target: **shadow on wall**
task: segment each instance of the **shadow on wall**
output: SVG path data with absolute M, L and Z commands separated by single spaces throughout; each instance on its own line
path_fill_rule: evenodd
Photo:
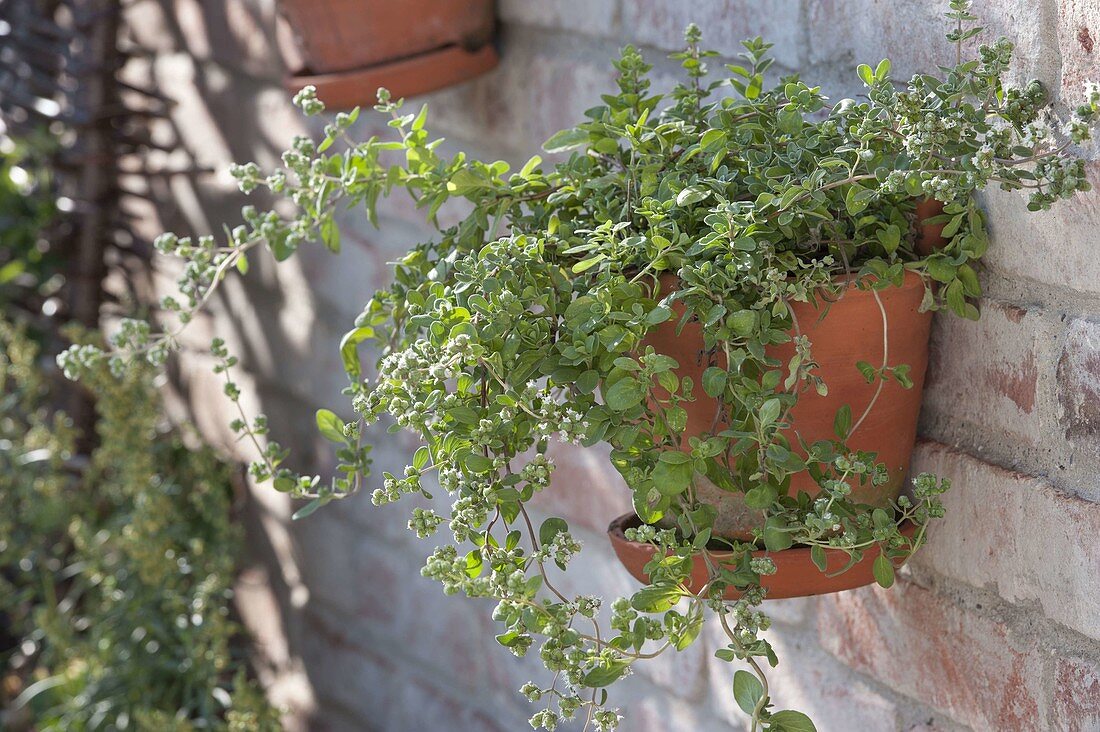
M 151 168 L 178 155 L 176 143 L 212 172 L 149 180 L 147 201 L 134 207 L 139 235 L 151 240 L 164 230 L 192 236 L 222 233 L 223 222 L 231 227 L 241 221 L 240 209 L 243 204 L 269 205 L 271 201 L 242 195 L 226 171 L 231 162 L 254 160 L 264 166 L 273 166 L 294 135 L 308 132 L 282 87 L 283 57 L 276 49 L 289 45 L 272 0 L 160 0 L 133 4 L 126 10 L 133 42 L 153 52 L 124 70 L 129 79 L 146 81 L 175 103 L 171 120 L 153 133 L 166 147 L 149 153 Z M 230 278 L 207 314 L 189 327 L 180 357 L 172 364 L 169 403 L 176 419 L 194 423 L 205 439 L 243 461 L 253 458 L 229 430 L 231 404 L 224 398 L 222 377 L 212 374 L 208 346 L 215 335 L 223 338 L 242 364 L 234 378 L 242 388 L 245 408 L 268 416 L 275 440 L 294 447 L 294 458 L 302 471 L 326 472 L 314 432 L 299 417 L 316 409 L 315 398 L 339 396 L 332 362 L 309 354 L 336 354 L 336 336 L 320 320 L 301 261 L 276 264 L 261 253 L 247 278 Z M 301 622 L 310 597 L 298 567 L 297 539 L 287 523 L 292 508 L 287 498 L 262 485 L 249 492 L 244 512 L 249 552 L 237 589 L 238 610 L 258 641 L 257 673 L 277 704 L 288 709 L 288 729 L 317 729 L 310 719 L 315 707 L 309 669 L 300 663 L 306 638 Z M 173 291 L 171 268 L 157 274 L 159 295 Z

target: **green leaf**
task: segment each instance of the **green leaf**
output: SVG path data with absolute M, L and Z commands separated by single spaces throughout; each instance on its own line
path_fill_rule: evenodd
M 672 608 L 679 600 L 682 592 L 674 585 L 647 586 L 634 594 L 631 599 L 631 606 L 640 612 L 651 613 L 662 613 Z
M 468 577 L 475 578 L 479 576 L 482 572 L 484 567 L 484 562 L 481 550 L 475 548 L 468 553 L 465 558 L 465 572 Z M 500 635 L 497 640 L 500 641 Z
M 766 426 L 775 422 L 779 417 L 781 410 L 781 404 L 778 398 L 771 398 L 764 402 L 761 408 L 759 417 L 761 425 Z
M 361 372 L 361 367 L 357 349 L 361 342 L 374 336 L 374 330 L 370 327 L 359 327 L 345 334 L 340 343 L 340 349 L 341 357 L 345 371 L 350 377 L 357 379 Z
M 874 577 L 877 583 L 884 588 L 890 588 L 894 582 L 895 575 L 894 568 L 890 560 L 885 555 L 881 554 L 875 560 L 872 567 Z
M 771 552 L 778 551 L 782 551 L 789 548 L 793 545 L 793 538 L 782 520 L 776 517 L 772 517 L 766 521 L 763 534 L 766 549 Z
M 344 434 L 344 423 L 336 414 L 329 410 L 325 409 L 318 409 L 315 416 L 317 426 L 321 434 L 327 439 L 333 442 L 341 444 L 345 444 L 348 441 Z
M 292 515 L 292 520 L 298 520 L 306 518 L 313 513 L 319 508 L 329 502 L 330 498 L 326 497 L 317 497 L 311 501 Z
M 874 73 L 870 66 L 866 64 L 859 64 L 857 67 L 857 74 L 862 81 L 868 86 L 872 85 L 874 81 Z
M 744 309 L 733 313 L 728 317 L 727 322 L 735 334 L 741 337 L 748 337 L 754 331 L 756 324 L 756 316 L 755 311 Z
M 761 74 L 755 74 L 749 81 L 744 94 L 746 98 L 751 100 L 759 97 L 763 84 L 763 78 Z
M 339 229 L 332 216 L 330 215 L 323 220 L 321 224 L 320 231 L 322 242 L 329 251 L 336 253 L 340 251 L 340 234 Z
M 471 452 L 464 458 L 463 463 L 467 470 L 474 473 L 484 473 L 490 470 L 493 466 L 493 461 L 485 456 Z
M 870 363 L 863 361 L 857 361 L 856 366 L 867 383 L 870 384 L 874 382 L 877 375 L 877 370 Z
M 688 460 L 681 462 L 671 462 L 661 459 L 654 469 L 652 475 L 654 486 L 660 493 L 671 496 L 680 494 L 690 486 L 694 475 L 694 465 L 689 456 L 679 453 Z M 669 452 L 664 452 L 662 458 L 675 453 Z
M 814 545 L 811 549 L 811 559 L 820 572 L 824 572 L 827 567 L 827 557 L 825 549 L 819 545 Z
M 885 80 L 889 73 L 891 68 L 891 61 L 885 58 L 880 61 L 875 70 L 874 75 L 877 80 Z
M 701 136 L 699 144 L 703 148 L 709 148 L 725 142 L 727 135 L 725 131 L 720 129 L 709 129 Z
M 766 485 L 759 485 L 747 491 L 745 494 L 744 503 L 750 508 L 761 510 L 769 508 L 778 496 L 778 494 L 773 487 Z
M 706 394 L 712 398 L 716 398 L 722 394 L 725 388 L 727 377 L 727 372 L 723 369 L 711 366 L 707 368 L 704 372 L 701 379 L 703 388 Z
M 622 378 L 609 388 L 604 396 L 607 407 L 616 412 L 624 412 L 640 404 L 645 396 L 646 389 L 643 383 L 633 378 Z
M 412 463 L 413 467 L 417 470 L 421 470 L 427 465 L 430 460 L 430 449 L 426 446 L 421 446 L 415 451 Z
M 581 273 L 594 266 L 607 258 L 606 254 L 601 253 L 589 258 L 581 261 L 573 265 L 572 270 L 575 273 Z
M 739 707 L 747 714 L 752 714 L 764 693 L 762 683 L 753 673 L 740 669 L 734 673 L 733 688 L 734 697 Z
M 782 710 L 772 714 L 770 718 L 771 725 L 768 729 L 776 732 L 817 732 L 815 726 L 808 716 L 800 712 L 792 710 Z
M 675 647 L 677 651 L 682 651 L 691 645 L 698 636 L 703 626 L 704 617 L 701 612 L 696 614 L 683 630 L 677 637 L 675 643 Z
M 598 385 L 599 379 L 599 374 L 596 370 L 590 369 L 583 372 L 577 380 L 575 386 L 580 393 L 587 395 L 593 393 Z
M 519 177 L 525 179 L 529 178 L 531 173 L 541 164 L 542 158 L 537 155 L 533 155 L 522 168 L 519 173 Z
M 589 140 L 591 136 L 587 132 L 573 128 L 560 131 L 555 134 L 543 144 L 543 149 L 549 153 L 556 153 L 565 151 L 586 144 Z
M 843 441 L 847 439 L 851 430 L 852 418 L 851 409 L 849 405 L 845 404 L 837 410 L 834 420 L 834 432 L 838 439 Z
M 677 206 L 684 207 L 692 205 L 705 199 L 711 195 L 710 190 L 699 186 L 690 186 L 680 191 L 676 199 Z
M 566 521 L 557 517 L 549 517 L 541 525 L 539 531 L 539 538 L 540 544 L 545 545 L 550 544 L 558 533 L 568 532 L 568 525 Z
M 878 230 L 877 237 L 887 253 L 892 254 L 898 249 L 901 241 L 901 228 L 895 224 L 891 224 Z
M 604 665 L 599 666 L 588 672 L 582 679 L 582 685 L 591 688 L 599 688 L 607 686 L 615 682 L 624 675 L 629 666 L 629 662 L 622 660 L 613 660 Z
M 914 384 L 910 376 L 910 366 L 906 364 L 901 364 L 893 368 L 893 375 L 896 380 L 903 388 L 908 389 L 912 388 Z
M 656 325 L 667 321 L 672 315 L 671 309 L 663 306 L 658 306 L 649 312 L 645 319 L 646 325 Z

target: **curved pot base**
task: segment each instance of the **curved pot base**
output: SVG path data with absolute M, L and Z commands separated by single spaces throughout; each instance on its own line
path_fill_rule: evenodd
M 394 99 L 416 96 L 460 83 L 491 70 L 498 64 L 498 55 L 491 43 L 471 52 L 459 46 L 450 46 L 398 60 L 353 70 L 319 74 L 300 74 L 287 77 L 284 85 L 288 91 L 295 92 L 307 85 L 316 86 L 318 97 L 331 109 L 344 109 L 375 104 L 377 88 L 384 87 L 390 91 Z
M 849 561 L 846 553 L 837 549 L 826 549 L 827 566 L 825 572 L 819 571 L 812 561 L 809 547 L 795 547 L 780 552 L 754 551 L 753 557 L 769 557 L 776 566 L 776 574 L 761 577 L 761 586 L 767 590 L 766 599 L 781 599 L 834 593 L 864 586 L 875 582 L 871 566 L 880 553 L 877 546 L 865 552 L 861 560 L 846 571 L 840 573 Z M 634 514 L 630 513 L 619 517 L 609 525 L 608 534 L 615 553 L 631 575 L 642 582 L 649 582 L 643 567 L 655 556 L 657 549 L 652 545 L 629 541 L 624 534 L 625 529 L 640 526 L 642 521 Z M 695 593 L 706 584 L 707 567 L 700 553 L 693 557 L 692 574 L 686 586 Z M 719 563 L 730 556 L 732 552 L 710 551 L 710 556 Z M 912 538 L 917 527 L 911 522 L 902 527 L 902 534 Z M 726 599 L 736 600 L 741 594 L 731 587 L 726 593 Z

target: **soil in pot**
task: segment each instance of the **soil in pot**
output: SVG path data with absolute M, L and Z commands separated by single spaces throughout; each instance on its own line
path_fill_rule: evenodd
M 791 413 L 791 426 L 786 435 L 796 450 L 799 436 L 807 443 L 835 439 L 834 421 L 837 411 L 846 404 L 851 408 L 853 428 L 848 441 L 850 449 L 874 452 L 889 471 L 889 483 L 879 486 L 853 484 L 853 500 L 884 508 L 897 497 L 903 487 L 915 438 L 927 361 L 931 313 L 919 311 L 925 288 L 920 276 L 907 271 L 902 285 L 874 292 L 851 285 L 833 302 L 793 303 L 792 308 L 800 333 L 810 339 L 812 357 L 819 365 L 817 371 L 829 388 L 824 397 L 811 390 L 804 391 Z M 678 374 L 700 385 L 703 371 L 711 364 L 703 350 L 703 331 L 700 323 L 691 321 L 677 334 L 678 318 L 673 318 L 652 331 L 645 343 L 680 362 Z M 714 529 L 715 535 L 743 539 L 764 522 L 762 512 L 746 507 L 742 493 L 723 490 L 701 475 L 695 475 L 696 496 L 719 509 Z M 683 443 L 687 450 L 687 438 L 713 432 L 719 403 L 696 388 L 695 401 L 683 405 L 689 413 Z M 908 364 L 913 385 L 907 390 L 893 379 L 868 383 L 855 364 L 861 360 L 877 367 Z M 816 495 L 820 489 L 807 471 L 792 476 L 790 491 Z M 793 342 L 767 348 L 767 354 L 786 364 L 794 354 Z M 662 279 L 663 292 L 678 285 L 673 275 Z

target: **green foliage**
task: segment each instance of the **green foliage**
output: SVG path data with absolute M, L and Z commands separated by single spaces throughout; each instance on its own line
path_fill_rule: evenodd
M 862 288 L 885 289 L 915 271 L 927 284 L 924 306 L 977 318 L 978 281 L 973 266 L 988 246 L 983 216 L 971 194 L 992 184 L 1027 191 L 1032 210 L 1087 189 L 1082 162 L 1065 154 L 1069 145 L 1088 138 L 1100 101 L 1096 90 L 1067 125 L 1064 145 L 1045 127 L 1046 99 L 1038 83 L 1015 89 L 1002 82 L 1013 48 L 1005 39 L 979 48 L 978 56 L 897 86 L 886 60 L 857 68 L 867 99 L 829 103 L 818 88 L 793 75 L 772 81 L 767 43 L 754 38 L 722 79 L 710 82 L 698 28 L 690 27 L 679 59 L 687 79 L 666 96 L 651 93 L 647 62 L 630 46 L 615 63 L 619 86 L 576 127 L 553 135 L 544 148 L 561 158 L 551 166 L 535 155 L 515 173 L 506 162 L 441 157 L 425 126 L 426 108 L 409 115 L 382 90 L 376 110 L 389 116 L 396 139 L 356 141 L 347 132 L 358 112 L 334 117 L 320 143 L 299 137 L 283 157 L 284 168 L 264 177 L 254 163 L 233 169 L 244 192 L 263 185 L 298 205 L 293 220 L 250 209 L 224 245 L 163 235 L 157 248 L 189 260 L 180 288 L 185 302 L 165 301 L 185 325 L 226 274 L 261 243 L 280 261 L 311 240 L 337 250 L 333 218 L 338 205 L 361 205 L 372 221 L 379 198 L 404 189 L 439 231 L 397 262 L 393 284 L 368 303 L 339 348 L 349 377 L 350 424 L 330 410 L 311 415 L 325 437 L 340 444 L 338 473 L 327 486 L 285 468 L 286 451 L 266 439 L 266 424 L 243 416 L 233 424 L 259 451 L 253 475 L 310 502 L 299 516 L 359 488 L 369 465 L 361 428 L 383 418 L 422 437 L 423 446 L 401 477 L 386 472 L 371 497 L 379 505 L 428 490 L 430 473 L 455 502 L 448 514 L 417 507 L 408 526 L 424 538 L 446 523 L 453 539 L 440 540 L 422 571 L 450 592 L 495 599 L 500 643 L 519 656 L 535 645 L 554 682 L 523 687 L 528 699 L 549 701 L 530 721 L 548 730 L 584 709 L 599 730 L 619 723 L 602 690 L 640 659 L 691 643 L 709 610 L 730 640 L 717 657 L 749 664 L 755 676 L 736 675 L 734 694 L 757 729 L 812 731 L 812 722 L 794 710 L 773 711 L 760 661 L 778 662 L 766 639 L 760 579 L 776 566 L 750 552 L 809 545 L 820 568 L 827 548 L 843 550 L 855 562 L 877 547 L 876 579 L 888 586 L 894 568 L 922 543 L 927 521 L 943 514 L 939 496 L 949 484 L 924 474 L 890 512 L 851 501 L 851 485 L 882 485 L 887 475 L 872 453 L 853 453 L 844 442 L 860 419 L 847 408 L 836 415 L 837 440 L 795 445 L 785 434 L 790 409 L 807 389 L 825 391 L 806 338 L 795 338 L 795 357 L 785 364 L 767 356 L 766 347 L 792 340 L 791 304 L 834 294 L 852 277 Z M 611 604 L 610 633 L 599 622 L 600 597 L 565 595 L 555 584 L 548 565 L 565 568 L 580 547 L 566 528 L 552 524 L 536 534 L 525 505 L 538 491 L 552 490 L 549 444 L 554 439 L 586 445 L 607 443 L 645 524 L 627 535 L 657 545 L 647 588 Z M 708 584 L 694 595 L 685 588 L 693 557 L 711 541 L 715 509 L 695 496 L 700 474 L 744 499 L 768 517 L 752 542 L 726 541 L 733 559 L 719 563 L 707 552 Z M 700 385 L 677 375 L 677 361 L 645 344 L 648 334 L 674 317 L 702 323 L 709 362 Z M 106 360 L 119 371 L 128 359 L 160 362 L 174 337 L 130 322 L 116 340 L 114 354 L 76 349 L 61 360 L 70 376 Z M 928 255 L 917 251 L 916 202 L 925 197 L 942 201 L 945 247 Z M 720 401 L 713 431 L 685 441 L 686 405 L 700 390 Z M 368 340 L 382 348 L 377 384 L 364 379 L 357 347 Z M 952 38 L 960 43 L 974 33 L 964 0 L 951 1 Z M 909 381 L 907 364 L 855 365 L 865 377 Z M 806 469 L 821 487 L 818 496 L 789 495 L 790 477 Z M 441 206 L 456 199 L 468 213 L 452 225 L 438 223 Z M 324 109 L 309 87 L 294 99 L 308 115 Z M 216 343 L 220 373 L 235 361 Z M 904 520 L 920 526 L 912 540 L 898 530 Z M 720 600 L 729 587 L 742 592 L 738 601 Z M 227 376 L 226 394 L 236 402 L 240 394 Z
M 231 524 L 229 473 L 210 451 L 190 449 L 163 424 L 150 369 L 132 369 L 121 382 L 101 369 L 87 376 L 97 398 L 99 445 L 84 466 L 73 453 L 74 433 L 65 414 L 48 412 L 49 394 L 40 374 L 37 348 L 13 327 L 0 319 L 0 492 L 5 498 L 5 510 L 0 513 L 0 605 L 8 622 L 0 656 L 5 682 L 6 728 L 50 730 L 138 729 L 277 729 L 279 720 L 244 676 L 240 650 L 232 645 L 240 630 L 229 617 L 229 600 L 239 536 Z
M 10 300 L 23 290 L 43 285 L 56 266 L 41 233 L 56 215 L 53 186 L 48 163 L 55 142 L 46 132 L 16 137 L 6 134 L 0 125 L 0 300 Z

